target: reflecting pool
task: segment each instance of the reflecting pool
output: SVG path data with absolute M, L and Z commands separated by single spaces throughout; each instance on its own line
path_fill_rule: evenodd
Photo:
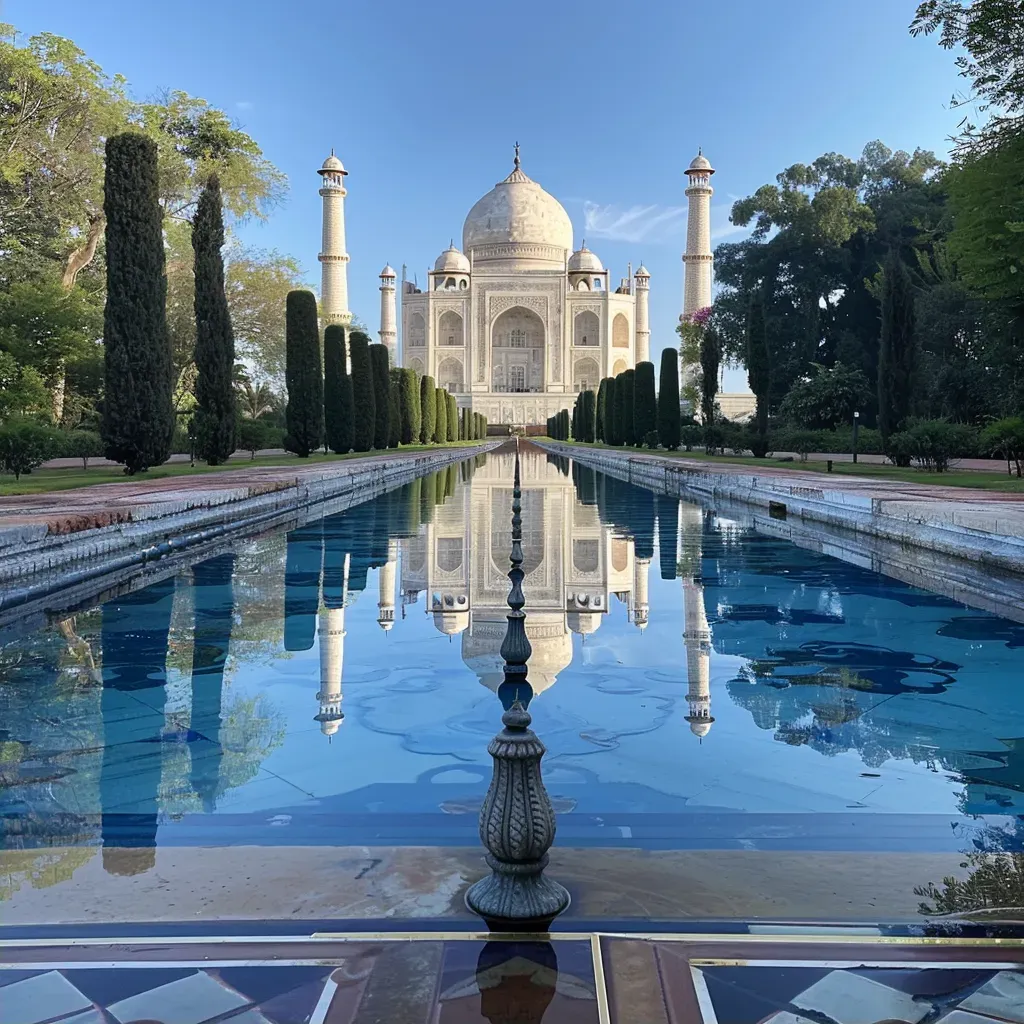
M 46 628 L 7 627 L 0 639 L 0 825 L 8 850 L 56 845 L 69 851 L 46 869 L 67 874 L 100 851 L 107 874 L 134 874 L 152 867 L 157 845 L 473 846 L 491 767 L 486 744 L 500 726 L 501 642 L 505 632 L 513 456 L 501 452 L 434 474 L 348 511 L 236 544 L 150 585 L 69 615 L 56 607 Z M 528 447 L 523 454 L 523 522 L 533 727 L 549 748 L 543 771 L 558 817 L 558 845 L 649 849 L 954 851 L 966 847 L 1020 850 L 1024 809 L 1024 706 L 1019 693 L 1024 627 L 757 532 L 700 506 L 662 497 Z

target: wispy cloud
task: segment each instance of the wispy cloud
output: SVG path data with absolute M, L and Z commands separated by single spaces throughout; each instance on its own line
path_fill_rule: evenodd
M 636 205 L 625 207 L 614 204 L 600 204 L 583 200 L 584 228 L 587 236 L 627 242 L 658 241 L 668 240 L 681 234 L 686 219 L 686 206 Z

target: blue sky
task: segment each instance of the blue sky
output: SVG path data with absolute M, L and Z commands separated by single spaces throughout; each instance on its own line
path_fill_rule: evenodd
M 578 245 L 583 236 L 617 278 L 642 259 L 651 272 L 652 352 L 676 343 L 685 232 L 684 169 L 700 144 L 717 169 L 712 214 L 714 241 L 743 236 L 728 224 L 731 202 L 771 180 L 784 167 L 835 150 L 854 157 L 875 137 L 893 148 L 929 147 L 944 155 L 960 117 L 947 103 L 959 84 L 951 58 L 932 38 L 912 39 L 906 31 L 916 5 L 912 0 L 752 0 L 559 3 L 512 0 L 433 4 L 408 0 L 178 0 L 162 3 L 127 0 L 0 0 L 1 17 L 24 32 L 51 31 L 71 38 L 110 73 L 122 73 L 138 97 L 177 87 L 229 111 L 291 180 L 289 197 L 268 223 L 242 226 L 244 241 L 296 255 L 312 284 L 317 284 L 320 213 L 316 170 L 333 145 L 349 170 L 347 212 L 351 308 L 376 331 L 379 313 L 378 272 L 386 261 L 424 279 L 425 268 L 460 230 L 470 206 L 511 170 L 512 144 L 520 140 L 524 170 L 563 203 L 572 218 Z

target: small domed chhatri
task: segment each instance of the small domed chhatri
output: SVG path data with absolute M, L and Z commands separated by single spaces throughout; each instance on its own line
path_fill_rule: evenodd
M 394 279 L 397 277 L 395 270 L 387 263 L 380 273 L 378 277 Z
M 340 159 L 335 154 L 333 150 L 331 154 L 325 159 L 320 169 L 319 173 L 324 174 L 336 174 L 347 175 L 348 173 Z
M 427 270 L 425 288 L 403 276 L 400 287 L 401 365 L 433 377 L 437 385 L 454 394 L 459 408 L 482 413 L 494 427 L 541 428 L 550 416 L 571 405 L 580 390 L 597 390 L 601 379 L 634 367 L 637 361 L 649 359 L 648 277 L 636 278 L 630 273 L 614 281 L 596 252 L 574 245 L 572 221 L 560 202 L 525 172 L 517 143 L 511 172 L 472 206 L 463 224 L 462 251 L 451 244 Z
M 697 155 L 693 159 L 688 167 L 688 171 L 706 171 L 713 174 L 714 170 L 709 160 L 703 155 L 702 150 L 699 150 Z

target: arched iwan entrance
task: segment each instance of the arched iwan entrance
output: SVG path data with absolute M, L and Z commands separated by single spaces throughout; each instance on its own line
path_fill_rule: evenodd
M 499 315 L 494 321 L 491 328 L 491 361 L 492 387 L 494 391 L 519 393 L 524 392 L 541 392 L 544 387 L 544 359 L 545 331 L 543 322 L 539 315 L 523 307 L 513 307 Z

